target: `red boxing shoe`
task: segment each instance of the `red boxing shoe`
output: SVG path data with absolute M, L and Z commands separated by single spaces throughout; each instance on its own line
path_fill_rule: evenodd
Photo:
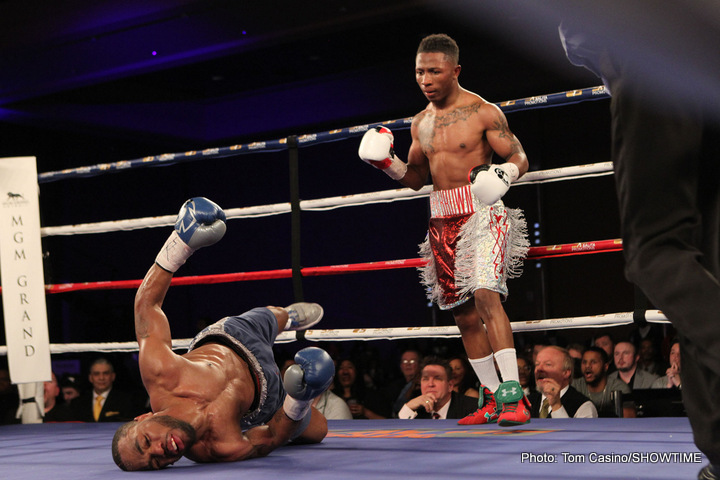
M 479 425 L 489 423 L 495 423 L 498 418 L 497 405 L 494 397 L 491 391 L 486 387 L 482 385 L 482 398 L 481 396 L 478 410 L 471 414 L 459 420 L 457 424 L 464 425 Z
M 499 406 L 501 407 L 501 411 L 498 417 L 498 424 L 501 426 L 514 426 L 529 423 L 531 418 L 529 401 L 525 395 L 521 386 L 518 381 L 508 381 L 502 383 L 495 393 L 495 397 Z

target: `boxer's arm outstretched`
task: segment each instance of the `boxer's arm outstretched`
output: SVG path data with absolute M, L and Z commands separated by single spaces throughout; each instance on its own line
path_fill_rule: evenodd
M 173 274 L 197 249 L 214 244 L 221 239 L 225 232 L 225 214 L 217 204 L 203 197 L 195 197 L 185 202 L 180 210 L 172 233 L 158 254 L 155 263 L 148 272 L 136 294 L 134 311 L 136 336 L 139 344 L 139 364 L 142 377 L 146 387 L 160 377 L 168 378 L 177 380 L 176 369 L 180 367 L 180 356 L 175 355 L 172 350 L 172 339 L 168 320 L 161 308 L 168 290 Z
M 161 307 L 168 290 L 173 274 L 154 264 L 147 273 L 136 294 L 134 307 L 135 327 L 136 336 L 139 346 L 139 365 L 143 379 L 157 376 L 161 370 L 167 372 L 175 355 L 172 351 L 171 333 L 168 320 Z

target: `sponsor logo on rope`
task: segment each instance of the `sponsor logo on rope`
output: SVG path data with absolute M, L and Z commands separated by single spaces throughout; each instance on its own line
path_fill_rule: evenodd
M 579 243 L 571 247 L 571 251 L 575 252 L 576 251 L 588 251 L 595 250 L 596 246 L 595 242 L 591 242 L 587 243 Z
M 525 99 L 525 105 L 529 105 L 542 104 L 548 103 L 548 99 L 547 95 L 541 95 L 543 96 L 538 96 L 532 97 Z
M 298 138 L 298 142 L 302 143 L 306 142 L 315 141 L 317 140 L 317 134 L 306 134 L 304 135 L 303 135 Z

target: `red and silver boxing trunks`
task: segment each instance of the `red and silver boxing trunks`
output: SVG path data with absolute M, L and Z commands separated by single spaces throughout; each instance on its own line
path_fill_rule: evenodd
M 526 222 L 520 209 L 506 209 L 501 200 L 491 206 L 484 205 L 474 198 L 469 185 L 455 189 L 434 191 L 430 194 L 431 217 L 426 239 L 420 246 L 420 254 L 427 262 L 426 266 L 420 268 L 421 281 L 428 288 L 428 298 L 444 310 L 450 309 L 469 300 L 477 289 L 486 289 L 497 292 L 504 297 L 508 295 L 506 279 L 521 276 L 523 262 L 529 247 Z

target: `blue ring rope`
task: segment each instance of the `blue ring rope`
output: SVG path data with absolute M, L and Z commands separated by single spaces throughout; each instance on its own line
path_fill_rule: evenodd
M 37 176 L 39 184 L 74 178 L 87 178 L 134 168 L 167 166 L 185 162 L 221 158 L 259 152 L 274 152 L 288 150 L 287 138 L 206 149 L 199 151 L 163 154 L 134 159 L 41 173 Z M 586 88 L 501 102 L 496 104 L 502 110 L 507 113 L 524 110 L 553 107 L 609 98 L 609 94 L 603 85 Z M 342 140 L 360 135 L 375 125 L 383 125 L 396 130 L 410 129 L 413 116 L 401 119 L 343 128 L 324 132 L 302 135 L 297 137 L 299 147 Z

